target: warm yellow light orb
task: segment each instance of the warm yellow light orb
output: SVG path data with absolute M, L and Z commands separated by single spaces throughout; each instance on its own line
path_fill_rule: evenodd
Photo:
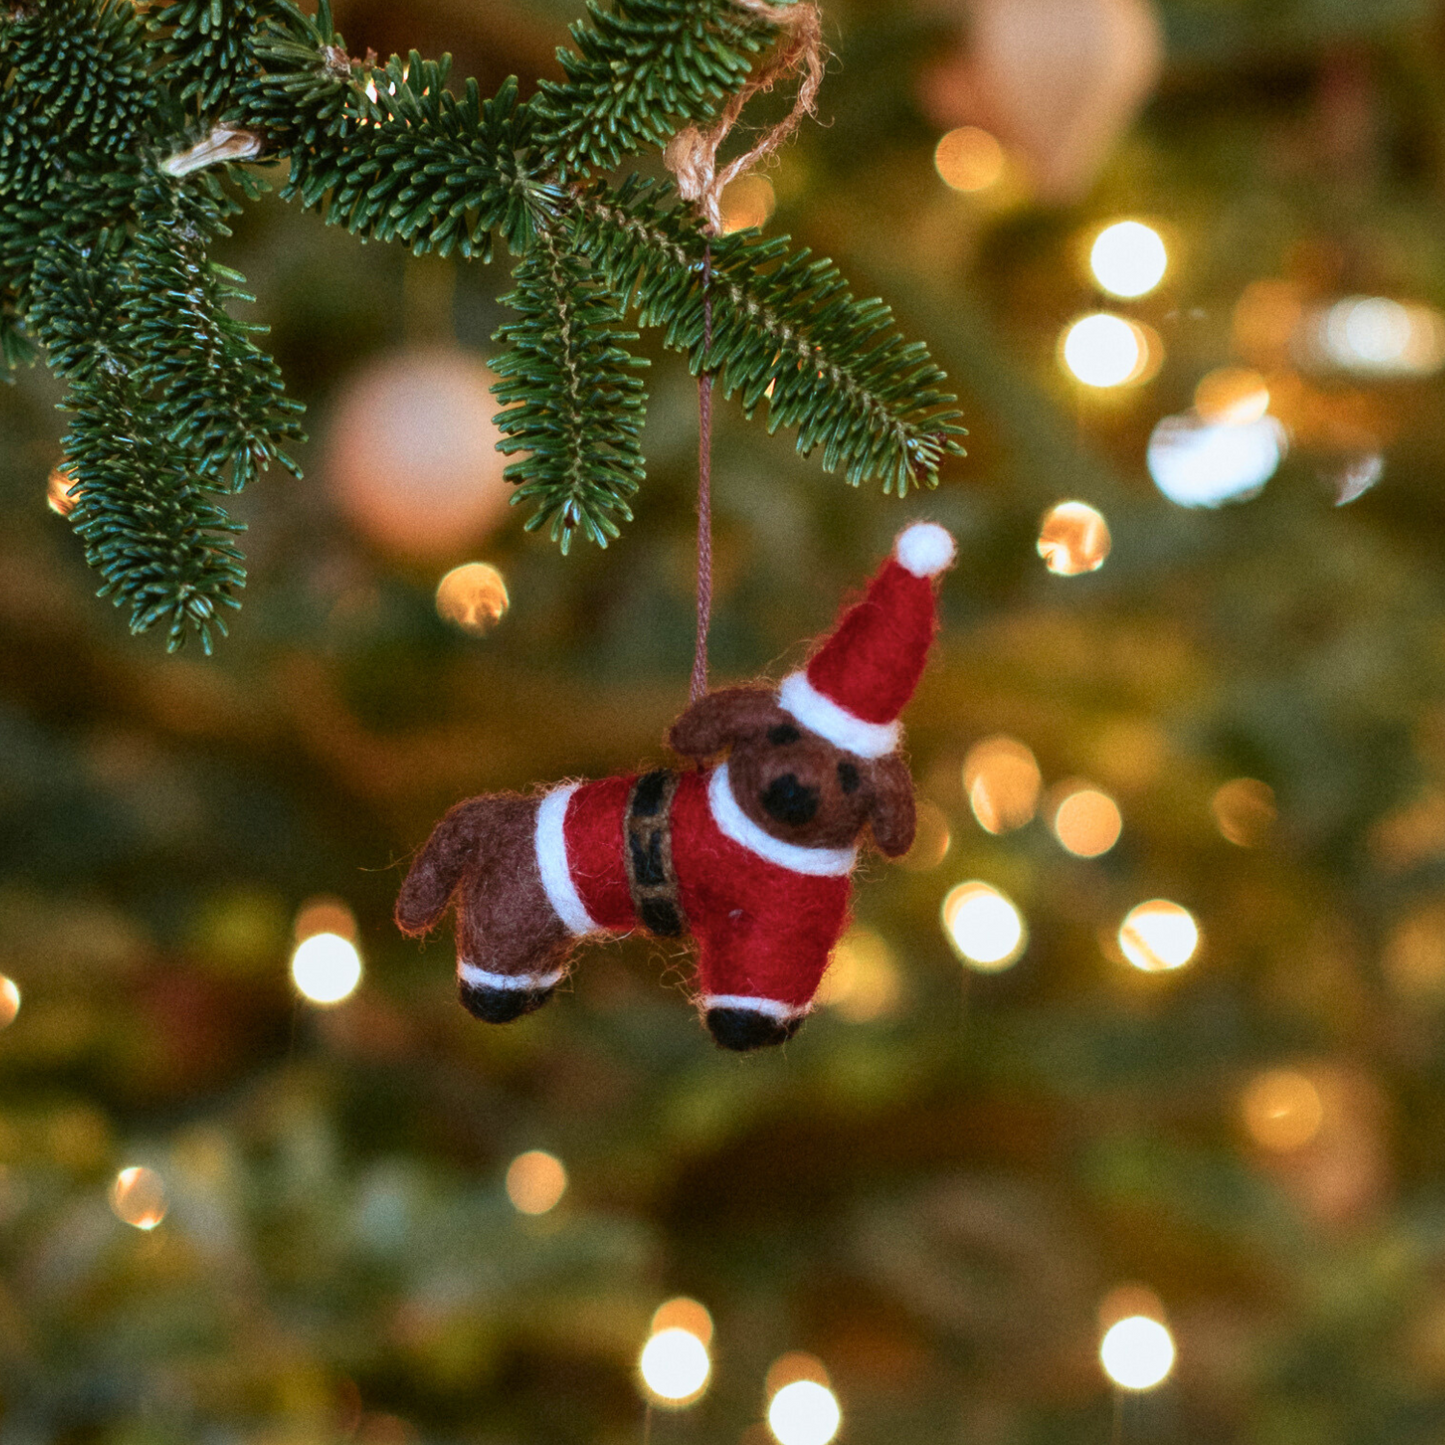
M 762 227 L 771 217 L 777 204 L 773 184 L 765 176 L 750 174 L 737 177 L 726 186 L 721 197 L 720 210 L 723 232 L 728 234 L 745 229 Z
M 974 815 L 983 829 L 994 834 L 1009 832 L 1025 825 L 1034 817 L 1042 784 L 1041 773 L 1032 751 L 1021 741 L 1005 735 L 996 735 L 977 742 L 966 755 L 963 766 L 964 785 Z
M 474 636 L 486 635 L 502 618 L 509 608 L 509 595 L 502 575 L 496 568 L 487 563 L 473 562 L 453 568 L 442 577 L 436 590 L 435 605 L 439 617 L 464 632 Z
M 559 1159 L 546 1151 L 532 1150 L 520 1155 L 509 1164 L 505 1179 L 506 1192 L 513 1206 L 521 1213 L 535 1215 L 546 1213 L 556 1206 L 566 1191 L 568 1180 L 565 1168 Z
M 1108 557 L 1112 544 L 1109 528 L 1103 515 L 1088 504 L 1070 500 L 1052 507 L 1043 517 L 1036 548 L 1050 572 L 1062 576 L 1076 576 L 1097 570 Z
M 908 852 L 897 862 L 906 869 L 917 872 L 929 871 L 939 865 L 947 855 L 952 843 L 952 832 L 948 818 L 939 807 L 925 799 L 919 799 L 916 805 L 916 825 L 914 841 Z
M 1238 847 L 1254 847 L 1264 841 L 1278 817 L 1274 792 L 1265 782 L 1250 778 L 1238 778 L 1223 784 L 1215 793 L 1211 801 L 1211 809 L 1221 836 Z
M 864 1023 L 886 1016 L 897 1008 L 901 991 L 901 980 L 892 952 L 883 938 L 871 930 L 854 927 L 836 945 L 815 997 L 815 1003 L 831 1008 L 849 1022 Z
M 1156 1320 L 1139 1314 L 1118 1321 L 1104 1335 L 1100 1348 L 1100 1356 L 1104 1371 L 1115 1384 L 1134 1391 L 1149 1390 L 1162 1383 L 1172 1369 L 1175 1359 L 1175 1345 L 1167 1326 Z
M 72 492 L 75 484 L 70 476 L 63 468 L 57 467 L 50 472 L 47 481 L 47 505 L 51 511 L 62 517 L 67 517 L 73 512 L 79 500 Z
M 1168 258 L 1164 241 L 1154 229 L 1138 221 L 1122 221 L 1106 227 L 1095 239 L 1090 252 L 1090 269 L 1101 288 L 1118 298 L 1133 298 L 1142 296 L 1158 287 L 1167 270 Z
M 676 1297 L 661 1304 L 652 1317 L 650 1333 L 654 1335 L 669 1329 L 682 1329 L 695 1336 L 706 1346 L 712 1342 L 714 1325 L 710 1312 L 698 1301 L 689 1297 Z
M 1200 932 L 1197 922 L 1188 910 L 1167 900 L 1155 899 L 1138 905 L 1128 913 L 1119 929 L 1118 943 L 1128 962 L 1142 971 L 1154 972 L 1171 970 L 1184 966 L 1193 958 L 1200 942 Z
M 1290 1069 L 1270 1069 L 1256 1076 L 1246 1087 L 1241 1102 L 1246 1129 L 1258 1145 L 1274 1152 L 1290 1152 L 1301 1148 L 1315 1137 L 1324 1121 L 1324 1107 L 1319 1091 L 1311 1080 L 1303 1074 Z
M 342 900 L 330 895 L 320 895 L 304 901 L 298 909 L 293 925 L 293 936 L 298 943 L 318 934 L 331 933 L 354 942 L 358 935 L 356 919 L 352 909 Z
M 110 1193 L 111 1209 L 121 1221 L 136 1228 L 148 1231 L 155 1228 L 167 1214 L 168 1204 L 164 1183 L 157 1171 L 141 1166 L 130 1166 L 121 1170 L 112 1185 Z
M 999 181 L 1005 169 L 1006 159 L 1002 146 L 992 134 L 975 126 L 963 126 L 947 132 L 939 141 L 935 149 L 934 162 L 939 176 L 954 190 L 971 193 L 987 189 Z
M 639 1361 L 639 1371 L 647 1391 L 658 1403 L 675 1408 L 691 1403 L 704 1392 L 710 1372 L 710 1360 L 706 1346 L 696 1335 L 685 1329 L 673 1327 L 652 1335 L 643 1348 Z
M 1260 420 L 1267 413 L 1271 398 L 1265 378 L 1255 369 L 1236 367 L 1220 367 L 1206 374 L 1196 386 L 1194 398 L 1195 410 L 1204 422 L 1216 425 L 1246 425 Z
M 331 932 L 321 932 L 304 939 L 297 946 L 292 956 L 291 969 L 293 980 L 300 993 L 312 1002 L 323 1005 L 334 1005 L 349 997 L 358 986 L 362 973 L 361 959 L 356 947 L 350 940 Z
M 1052 822 L 1053 830 L 1061 845 L 1075 856 L 1093 858 L 1108 852 L 1117 842 L 1122 830 L 1122 818 L 1119 808 L 1111 797 L 1095 788 L 1079 787 L 1066 793 L 1056 810 Z
M 982 972 L 997 972 L 1007 968 L 1021 956 L 1027 944 L 1027 932 L 1021 913 L 1001 891 L 977 880 L 956 885 L 943 900 L 942 915 L 945 931 L 956 952 L 972 967 Z
M 6 1027 L 14 1021 L 21 1007 L 21 993 L 15 982 L 7 976 L 0 975 L 0 1028 Z
M 827 1386 L 812 1380 L 802 1379 L 785 1385 L 773 1396 L 768 1408 L 768 1425 L 779 1445 L 827 1445 L 836 1435 L 841 1425 L 842 1415 L 836 1396 Z
M 1112 313 L 1096 312 L 1076 320 L 1063 333 L 1060 345 L 1060 355 L 1066 370 L 1081 383 L 1096 389 L 1109 389 L 1141 380 L 1151 365 L 1149 338 L 1140 326 Z

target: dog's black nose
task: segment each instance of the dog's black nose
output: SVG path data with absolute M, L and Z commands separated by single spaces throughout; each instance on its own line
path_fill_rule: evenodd
M 763 792 L 761 801 L 765 810 L 780 821 L 790 825 L 802 825 L 811 821 L 817 813 L 819 802 L 819 793 L 817 789 L 803 785 L 794 774 L 788 773 L 774 779 Z

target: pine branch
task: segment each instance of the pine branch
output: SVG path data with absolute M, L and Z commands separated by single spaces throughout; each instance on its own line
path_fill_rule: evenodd
M 285 439 L 300 439 L 299 404 L 286 398 L 278 366 L 249 339 L 266 329 L 235 321 L 226 310 L 226 302 L 254 300 L 236 285 L 245 278 L 206 259 L 205 243 L 223 229 L 215 212 L 193 191 L 158 184 L 151 187 L 142 210 L 140 232 L 127 254 L 122 293 L 128 343 L 139 359 L 133 382 L 149 399 L 167 442 L 184 449 L 197 476 L 220 490 L 238 492 L 274 459 L 299 478 L 299 469 L 280 447 Z
M 568 78 L 565 82 L 542 81 L 536 103 L 544 162 L 563 180 L 615 168 L 623 157 L 662 147 L 682 125 L 711 118 L 728 95 L 738 91 L 749 72 L 753 56 L 766 48 L 775 31 L 726 0 L 617 0 L 611 12 L 588 0 L 588 20 L 572 26 L 570 33 L 578 50 L 558 49 L 558 58 Z
M 520 484 L 516 500 L 535 499 L 538 505 L 526 525 L 532 531 L 550 522 L 550 535 L 566 552 L 578 531 L 603 547 L 619 534 L 618 521 L 630 521 L 632 513 L 625 499 L 635 493 L 645 473 L 638 439 L 645 407 L 645 391 L 634 371 L 646 365 L 622 346 L 637 335 L 618 326 L 621 316 L 614 299 L 595 282 L 584 259 L 562 249 L 556 236 L 544 230 L 515 273 L 516 289 L 504 300 L 519 312 L 519 319 L 500 328 L 495 338 L 511 345 L 493 364 L 501 379 L 494 392 L 506 408 L 495 419 L 506 440 L 501 449 L 509 454 L 524 450 L 529 454 L 506 467 L 505 478 Z
M 169 650 L 176 650 L 194 630 L 207 654 L 213 647 L 212 629 L 225 636 L 223 610 L 240 606 L 234 594 L 246 581 L 239 552 L 229 538 L 244 529 L 204 496 L 218 484 L 196 475 L 183 448 L 166 435 L 164 416 L 138 380 L 141 359 L 131 350 L 124 306 L 127 284 L 118 261 L 123 237 L 109 237 L 87 257 L 72 247 L 52 248 L 37 265 L 30 317 L 54 370 L 71 383 L 64 407 L 75 415 L 65 441 L 66 467 L 74 481 L 71 523 L 84 542 L 87 562 L 105 578 L 100 594 L 130 608 L 132 633 L 166 625 Z
M 254 79 L 257 67 L 251 44 L 264 22 L 276 17 L 278 6 L 253 0 L 165 0 L 151 11 L 147 22 L 154 49 L 164 66 L 173 97 L 200 117 L 212 116 L 228 109 L 236 91 Z
M 629 307 L 753 415 L 766 401 L 768 425 L 796 427 L 798 448 L 856 483 L 879 476 L 888 492 L 934 483 L 943 456 L 960 452 L 958 416 L 924 347 L 904 343 L 882 301 L 856 301 L 833 265 L 752 231 L 712 241 L 713 340 L 703 355 L 703 232 L 665 186 L 578 179 L 666 142 L 682 123 L 706 121 L 743 83 L 774 31 L 740 0 L 618 0 L 574 29 L 564 80 L 523 104 L 514 79 L 485 100 L 474 81 L 449 91 L 448 61 L 352 59 L 324 1 L 310 17 L 288 0 L 164 0 L 140 15 L 126 0 L 28 0 L 0 16 L 0 348 L 7 369 L 27 359 L 32 335 L 70 386 L 69 464 L 80 500 L 75 523 L 117 602 L 129 602 L 137 631 L 166 620 L 172 647 L 194 628 L 207 648 L 244 578 L 230 523 L 208 496 L 240 489 L 273 460 L 295 472 L 282 447 L 300 434 L 276 368 L 228 308 L 246 297 L 236 276 L 207 258 L 229 215 L 263 183 L 233 161 L 259 153 L 290 167 L 282 193 L 362 237 L 488 260 L 496 234 L 518 258 L 498 388 L 508 475 L 565 551 L 579 532 L 602 545 L 617 535 L 644 472 L 639 443 L 645 398 L 624 320 Z
M 727 397 L 737 393 L 749 419 L 766 400 L 770 433 L 780 426 L 798 427 L 797 450 L 805 456 L 821 445 L 825 470 L 843 469 L 850 485 L 881 476 L 885 492 L 935 485 L 944 454 L 962 455 L 955 397 L 941 389 L 946 380 L 921 343 L 906 343 L 894 328 L 891 310 L 880 300 L 856 301 L 833 263 L 790 248 L 789 239 L 745 231 L 711 241 L 712 345 L 702 356 L 704 238 L 690 209 L 664 205 L 672 190 L 630 177 L 617 192 L 596 184 L 577 203 L 575 245 L 591 258 L 611 289 L 636 307 L 641 325 L 662 327 L 667 346 L 688 353 L 692 371 L 713 370 Z
M 491 233 L 498 230 L 517 254 L 529 247 L 544 209 L 557 192 L 528 165 L 533 113 L 519 102 L 516 79 L 509 79 L 494 98 L 483 101 L 475 80 L 468 80 L 461 98 L 445 89 L 449 60 L 425 61 L 413 51 L 405 65 L 394 56 L 384 71 L 350 62 L 335 30 L 306 22 L 304 31 L 261 39 L 254 48 L 271 68 L 244 99 L 247 122 L 269 131 L 293 169 L 282 197 L 295 197 L 357 235 L 407 244 L 414 250 L 491 260 Z

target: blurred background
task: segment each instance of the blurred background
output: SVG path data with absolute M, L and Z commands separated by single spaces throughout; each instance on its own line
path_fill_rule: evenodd
M 1309 1445 L 1445 1439 L 1445 316 L 1445 10 L 1434 0 L 828 0 L 822 122 L 727 197 L 728 223 L 785 231 L 839 261 L 861 295 L 883 294 L 951 374 L 973 434 L 936 493 L 900 502 L 848 487 L 719 405 L 715 680 L 782 674 L 912 518 L 937 518 L 961 539 L 934 663 L 907 717 L 922 826 L 903 865 L 869 864 L 819 1009 L 789 1047 L 746 1059 L 715 1051 L 685 1002 L 685 952 L 642 940 L 586 948 L 564 996 L 513 1027 L 477 1025 L 454 1003 L 450 938 L 406 943 L 388 917 L 406 861 L 443 809 L 467 794 L 654 764 L 685 693 L 692 646 L 696 388 L 650 338 L 649 478 L 621 541 L 562 559 L 505 505 L 485 364 L 508 273 L 364 245 L 271 198 L 249 209 L 219 258 L 246 273 L 291 390 L 309 406 L 304 483 L 268 476 L 241 501 L 252 577 L 232 636 L 213 661 L 128 637 L 64 525 L 56 388 L 39 369 L 0 396 L 0 1430 L 7 1445 L 769 1445 L 1153 1441 Z M 456 80 L 553 75 L 570 0 L 337 0 L 350 50 L 453 52 Z

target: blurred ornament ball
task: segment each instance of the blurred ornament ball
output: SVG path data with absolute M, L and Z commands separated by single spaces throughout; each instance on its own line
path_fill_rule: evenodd
M 967 38 L 920 77 L 920 99 L 931 120 L 941 128 L 981 126 L 1026 159 L 1038 196 L 1047 201 L 1070 201 L 1086 191 L 1114 142 L 1132 120 L 1159 77 L 1163 56 L 1162 29 L 1150 0 L 937 0 L 936 8 L 967 20 Z
M 337 505 L 358 533 L 389 555 L 422 563 L 456 556 L 496 527 L 514 491 L 501 477 L 507 460 L 494 448 L 500 436 L 491 419 L 498 406 L 490 391 L 494 374 L 478 359 L 456 348 L 398 352 L 367 364 L 344 383 L 332 409 L 325 451 L 325 476 Z

